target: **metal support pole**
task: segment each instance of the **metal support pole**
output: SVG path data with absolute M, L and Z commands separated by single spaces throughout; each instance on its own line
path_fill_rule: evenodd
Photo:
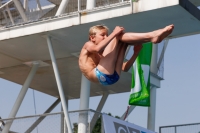
M 54 71 L 57 84 L 60 97 L 63 109 L 64 115 L 65 115 L 65 119 L 68 127 L 68 131 L 69 133 L 73 133 L 72 130 L 71 122 L 70 121 L 68 111 L 67 104 L 65 100 L 65 97 L 61 81 L 60 76 L 57 65 L 55 56 L 54 51 L 52 46 L 50 37 L 48 35 L 47 37 L 47 42 L 50 54 L 53 67 Z
M 82 73 L 81 86 L 80 102 L 80 110 L 88 109 L 89 108 L 89 104 L 90 90 L 90 82 Z M 79 117 L 78 132 L 79 133 L 87 133 L 88 116 L 88 111 L 82 111 L 84 112 L 80 112 Z
M 156 90 L 157 88 L 156 87 L 152 87 L 150 90 L 150 105 L 151 105 L 148 109 L 148 123 L 147 128 L 150 130 L 155 131 L 155 121 L 156 107 Z
M 91 9 L 95 7 L 96 5 L 96 0 L 87 0 L 86 10 L 87 9 Z
M 25 133 L 31 133 L 32 131 L 32 130 L 36 129 L 34 128 L 38 126 L 37 125 L 41 122 L 42 122 L 42 120 L 47 116 L 41 116 L 41 117 L 37 119 L 38 120 L 34 122 L 30 128 L 25 131 Z M 49 113 L 60 103 L 60 99 L 58 99 L 43 113 L 46 114 L 44 113 Z
M 109 93 L 107 92 L 105 92 L 102 97 L 100 102 L 96 110 L 96 111 L 101 112 L 102 109 L 108 97 Z M 93 129 L 99 116 L 99 113 L 95 113 L 90 123 L 90 131 L 91 133 Z
M 8 24 L 8 19 L 5 11 L 2 11 L 5 18 L 6 24 Z
M 150 105 L 151 105 L 148 109 L 148 117 L 147 128 L 150 130 L 155 131 L 155 122 L 156 106 L 156 87 L 151 87 L 150 94 L 151 98 L 150 96 Z M 157 61 L 158 49 L 158 45 L 153 45 L 152 55 L 151 66 L 150 71 L 155 74 L 157 75 L 157 70 L 158 72 L 157 65 Z
M 27 10 L 28 12 L 28 0 L 24 0 L 24 5 L 23 6 L 26 12 Z
M 15 6 L 19 12 L 24 22 L 27 22 L 28 20 L 22 6 L 19 0 L 13 0 L 13 1 L 15 5 Z
M 7 118 L 14 118 L 16 115 L 23 100 L 27 91 L 34 76 L 38 68 L 39 64 L 38 62 L 33 62 L 33 66 L 30 72 L 29 73 L 29 74 L 23 85 L 23 87 L 22 87 L 20 92 L 17 98 L 17 100 L 16 100 L 11 112 L 10 113 L 9 117 Z M 12 124 L 12 121 L 8 121 L 8 123 L 6 122 L 5 126 L 2 132 L 3 133 L 8 133 L 10 128 Z
M 133 12 L 133 2 L 134 1 L 130 0 L 131 8 L 131 15 Z
M 68 133 L 67 128 L 66 121 L 64 121 L 64 133 Z
M 125 112 L 121 117 L 120 119 L 125 120 L 124 118 L 126 117 L 127 118 L 129 114 L 133 111 L 136 106 L 130 106 L 127 113 L 127 111 L 125 111 Z
M 79 23 L 80 25 L 81 23 L 81 11 L 80 13 L 81 7 L 81 0 L 78 0 L 78 17 L 79 21 L 78 19 Z
M 39 0 L 35 0 L 37 1 L 37 7 L 38 7 L 41 12 L 42 10 L 42 8 Z
M 6 6 L 6 10 L 8 13 L 10 19 L 13 25 L 14 25 L 14 20 L 13 19 L 9 8 L 7 4 Z
M 61 114 L 61 133 L 67 133 L 67 127 L 65 119 L 63 114 Z M 68 99 L 69 98 L 65 97 L 67 102 L 67 107 L 68 105 Z M 61 105 L 61 110 L 63 113 L 63 107 Z
M 64 118 L 64 114 L 61 114 L 61 128 L 60 126 L 61 130 L 61 133 L 64 133 L 64 123 L 65 119 Z M 63 109 L 61 105 L 61 112 L 63 112 Z
M 57 11 L 55 16 L 57 16 L 63 14 L 66 8 L 69 1 L 70 0 L 62 0 L 60 5 Z
M 4 10 L 2 10 L 2 12 L 4 16 L 6 22 L 8 25 L 8 22 L 6 14 Z M 0 6 L 2 6 L 2 0 L 0 0 Z

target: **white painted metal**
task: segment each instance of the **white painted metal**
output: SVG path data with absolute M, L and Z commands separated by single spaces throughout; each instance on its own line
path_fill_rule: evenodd
M 18 0 L 13 0 L 13 1 L 15 5 L 15 6 L 19 12 L 24 22 L 27 22 L 28 20 L 22 6 L 21 5 L 20 1 Z
M 64 121 L 64 133 L 68 133 L 66 121 Z
M 80 100 L 80 105 L 79 109 L 82 110 L 89 109 L 89 105 L 90 91 L 90 82 L 82 73 L 81 84 Z M 84 112 L 80 112 L 79 117 L 78 129 L 78 133 L 87 133 L 88 117 L 88 112 L 86 111 L 82 111 Z
M 81 82 L 81 86 L 80 101 L 80 110 L 89 109 L 89 105 L 90 91 L 90 81 L 82 74 Z M 87 133 L 88 116 L 88 112 L 81 112 L 79 115 L 79 116 L 78 133 Z M 95 7 L 95 4 L 93 4 L 97 1 L 95 0 L 87 0 L 86 10 L 87 9 L 91 9 Z M 78 3 L 79 5 L 78 6 L 80 10 L 80 1 Z M 81 22 L 81 18 L 78 19 L 80 19 L 79 23 Z M 80 15 L 79 16 L 80 18 Z
M 163 79 L 156 74 L 150 73 L 150 85 L 155 87 L 160 88 L 161 84 L 160 86 L 160 81 L 163 80 Z
M 41 117 L 37 119 L 38 120 L 34 122 L 30 127 L 31 128 L 29 128 L 24 132 L 27 133 L 31 133 L 33 129 L 34 130 L 36 126 L 37 128 L 37 125 L 47 116 L 41 116 Z M 60 103 L 60 99 L 57 99 L 44 113 L 44 114 L 49 113 Z
M 82 10 L 81 9 L 81 0 L 78 0 L 78 6 L 77 4 L 78 8 L 78 11 Z
M 129 106 L 128 113 L 126 110 L 124 113 L 121 117 L 120 119 L 125 120 L 124 118 L 126 117 L 127 118 L 129 114 L 133 111 L 136 106 Z
M 4 16 L 6 23 L 8 23 L 8 21 L 5 11 L 3 10 L 2 12 Z M 0 8 L 2 5 L 2 1 L 0 0 Z
M 27 10 L 28 12 L 28 0 L 24 0 L 24 5 L 23 6 L 26 12 Z
M 102 109 L 108 97 L 109 93 L 108 92 L 104 92 L 104 93 L 102 97 L 96 110 L 96 111 L 101 112 Z M 90 132 L 92 132 L 92 130 L 94 127 L 99 116 L 99 113 L 95 113 L 90 123 Z
M 9 8 L 7 4 L 6 6 L 6 10 L 8 13 L 10 19 L 13 25 L 14 25 L 14 20 L 13 19 Z
M 148 117 L 147 128 L 150 130 L 155 131 L 155 119 L 156 103 L 156 87 L 151 87 L 150 92 L 151 97 L 150 98 L 150 107 L 148 107 Z M 151 67 L 150 69 L 151 73 L 155 74 L 156 76 L 157 72 L 157 63 L 158 49 L 158 45 L 153 44 L 152 56 L 151 63 Z
M 66 122 L 64 116 L 64 114 L 61 114 L 61 133 L 67 133 L 67 127 Z M 68 97 L 65 97 L 65 98 L 67 102 L 67 107 L 68 105 Z M 61 105 L 61 110 L 63 113 L 63 107 Z
M 154 81 L 155 79 L 155 82 L 159 83 L 159 85 L 156 86 L 156 83 L 152 86 L 150 92 L 151 97 L 150 98 L 150 105 L 151 105 L 148 109 L 148 121 L 147 128 L 150 130 L 155 131 L 155 125 L 156 109 L 156 89 L 161 86 L 160 85 L 160 82 L 158 78 L 152 78 L 151 76 L 151 83 L 153 79 Z M 166 48 L 168 44 L 169 39 L 166 39 L 164 43 L 164 46 L 161 52 L 160 58 L 159 59 L 157 64 L 158 50 L 158 46 L 156 45 L 152 45 L 154 46 L 153 49 L 152 59 L 151 66 L 151 72 L 155 74 L 156 75 L 157 75 L 158 69 L 159 68 L 164 57 L 164 54 L 166 50 Z
M 96 5 L 96 0 L 87 0 L 86 10 L 87 9 L 91 9 L 95 7 Z
M 157 69 L 158 71 L 157 65 L 158 51 L 158 45 L 154 44 L 151 46 L 153 46 L 152 53 L 151 63 L 150 72 L 154 74 L 157 74 Z
M 64 133 L 68 133 L 68 131 L 66 121 L 64 121 Z M 67 102 L 67 107 L 69 104 L 68 103 L 69 97 L 65 97 Z
M 78 8 L 78 19 L 80 25 L 81 23 L 81 11 L 80 13 L 81 7 L 81 0 L 78 0 L 78 6 L 77 4 Z
M 70 0 L 62 0 L 60 5 L 57 11 L 55 16 L 57 16 L 63 14 L 66 8 L 69 1 Z
M 29 73 L 29 74 L 23 85 L 23 87 L 22 87 L 20 92 L 10 113 L 8 118 L 12 118 L 15 117 L 24 98 L 27 91 L 34 76 L 38 68 L 39 64 L 38 62 L 33 62 L 33 65 L 30 72 Z M 12 124 L 12 121 L 8 121 L 10 122 L 6 123 L 4 128 L 2 132 L 3 133 L 8 133 L 9 130 Z
M 39 0 L 35 0 L 37 1 L 37 7 L 38 7 L 41 12 L 42 10 L 41 5 Z
M 8 19 L 6 14 L 4 10 L 3 13 L 5 20 L 6 24 L 8 24 Z
M 1 30 L 0 35 L 0 40 L 3 40 L 13 38 L 41 33 L 49 31 L 57 30 L 61 30 L 67 27 L 75 26 L 80 24 L 78 20 L 79 19 L 77 14 L 70 14 L 72 15 L 59 17 L 57 18 L 49 19 L 38 22 L 31 23 L 27 23 L 26 25 L 19 26 L 8 28 Z M 98 21 L 102 21 L 102 23 L 108 19 L 112 18 L 115 19 L 120 17 L 121 16 L 128 16 L 130 13 L 130 3 L 125 2 L 127 3 L 119 3 L 114 5 L 116 6 L 111 6 L 95 8 L 89 11 L 87 11 L 87 14 L 82 15 L 81 18 L 81 24 L 90 23 L 94 23 Z M 130 26 L 128 25 L 145 24 L 141 22 L 149 21 L 147 20 L 143 20 L 142 18 L 142 21 L 136 20 L 139 22 L 135 23 L 133 23 L 127 22 L 129 23 L 125 22 L 131 18 L 128 18 L 123 20 L 125 21 L 120 23 L 128 27 Z M 154 28 L 150 28 L 145 26 L 143 30 L 144 32 L 145 30 L 150 31 L 161 27 L 161 25 L 156 25 L 154 26 L 150 26 Z M 138 26 L 135 26 L 134 30 L 140 31 L 142 25 Z M 181 34 L 181 36 L 191 35 L 193 34 L 197 34 L 197 32 L 193 33 L 189 32 L 192 34 Z M 118 24 L 115 23 L 119 21 L 120 20 L 117 20 L 113 21 L 108 22 L 112 22 L 114 26 Z M 188 22 L 188 20 L 187 20 L 183 20 L 181 21 Z M 106 23 L 108 27 L 109 25 L 107 21 Z M 197 29 L 197 28 L 190 27 L 190 28 Z M 137 30 L 137 27 L 141 27 L 139 28 Z M 187 15 L 189 14 L 184 14 Z M 134 20 L 129 20 L 132 21 Z M 196 21 L 195 24 L 197 23 Z M 177 26 L 176 29 L 178 28 Z
M 13 0 L 9 0 L 9 1 L 0 6 L 0 9 L 2 9 L 7 5 L 8 5 L 13 2 Z
M 61 128 L 60 132 L 63 133 L 64 129 L 64 123 L 65 119 L 64 118 L 64 114 L 61 114 L 61 123 L 60 127 L 61 125 L 60 129 Z M 61 105 L 61 112 L 63 112 L 63 109 Z
M 169 40 L 170 39 L 163 40 L 166 42 L 164 42 L 164 46 L 161 52 L 161 53 L 160 57 L 158 61 L 157 68 L 159 68 L 161 64 L 164 57 L 164 54 L 166 50 Z
M 130 0 L 131 8 L 131 13 L 133 13 L 133 2 L 134 1 Z
M 66 122 L 68 127 L 68 132 L 71 133 L 72 133 L 72 128 L 71 123 L 69 117 L 67 105 L 65 98 L 65 97 L 61 81 L 60 76 L 57 65 L 55 56 L 51 41 L 50 37 L 48 35 L 47 37 L 47 42 L 50 54 L 53 67 L 56 80 L 57 84 L 60 97 L 64 113 Z
M 156 110 L 156 93 L 157 87 L 151 87 L 150 92 L 150 96 L 151 94 L 150 99 L 150 107 L 148 109 L 148 120 L 147 129 L 154 131 L 155 131 L 155 124 Z
M 160 8 L 163 8 L 167 6 L 171 6 L 179 4 L 179 0 L 149 0 L 151 1 L 147 0 L 137 0 L 137 2 L 133 2 L 134 12 L 134 13 L 139 12 L 147 11 Z

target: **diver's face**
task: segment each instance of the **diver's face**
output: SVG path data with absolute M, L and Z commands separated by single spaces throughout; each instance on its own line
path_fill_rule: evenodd
M 101 29 L 103 30 L 98 30 L 96 31 L 96 35 L 94 35 L 92 36 L 92 40 L 95 44 L 99 44 L 100 42 L 106 38 L 107 38 L 108 34 L 106 29 Z

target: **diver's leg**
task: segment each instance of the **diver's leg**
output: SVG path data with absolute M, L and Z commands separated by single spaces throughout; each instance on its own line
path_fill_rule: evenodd
M 114 37 L 116 38 L 113 38 L 111 42 L 107 45 L 103 52 L 102 56 L 103 56 L 100 61 L 97 67 L 100 71 L 106 74 L 111 75 L 114 73 L 117 59 L 119 50 L 121 45 L 121 43 L 119 41 L 118 37 Z
M 130 32 L 121 34 L 120 38 L 119 39 L 123 42 L 135 44 L 136 43 L 140 43 L 151 42 L 155 43 L 155 44 L 160 42 L 170 34 L 171 34 L 174 28 L 174 25 L 169 25 L 162 29 L 156 30 L 151 32 L 143 33 L 136 33 Z

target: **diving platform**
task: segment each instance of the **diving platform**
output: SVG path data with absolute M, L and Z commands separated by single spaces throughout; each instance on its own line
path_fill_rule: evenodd
M 16 2 L 21 2 L 17 0 L 12 0 L 12 7 L 14 2 L 16 10 L 12 12 L 19 12 L 15 15 L 9 14 L 9 8 L 4 9 L 5 5 L 0 7 L 1 14 L 0 39 L 0 77 L 7 80 L 18 84 L 23 85 L 34 65 L 37 64 L 34 77 L 32 77 L 29 88 L 30 88 L 60 99 L 60 95 L 55 75 L 55 70 L 52 63 L 51 53 L 48 45 L 51 44 L 55 55 L 56 63 L 60 78 L 60 82 L 62 85 L 64 95 L 68 100 L 73 99 L 79 99 L 81 94 L 82 74 L 79 68 L 78 61 L 80 51 L 85 42 L 88 41 L 88 31 L 90 27 L 99 24 L 103 24 L 109 27 L 110 32 L 117 26 L 123 26 L 126 32 L 147 32 L 162 28 L 167 25 L 174 24 L 175 28 L 174 30 L 167 39 L 175 38 L 192 35 L 200 33 L 200 11 L 198 8 L 200 4 L 199 0 L 132 0 L 96 0 L 96 6 L 92 8 L 87 8 L 86 0 L 82 0 L 81 3 L 75 2 L 72 0 L 65 0 L 69 2 L 63 9 L 63 13 L 57 14 L 59 9 L 62 5 L 61 1 L 50 0 L 39 6 L 39 8 L 28 10 L 25 5 L 17 3 Z M 131 72 L 126 73 L 122 72 L 120 80 L 115 84 L 111 86 L 103 86 L 99 84 L 91 83 L 89 97 L 100 96 L 104 94 L 113 94 L 126 92 L 130 92 L 131 80 Z M 151 86 L 158 88 L 160 88 L 160 82 L 163 78 L 152 72 L 151 77 L 152 77 Z

